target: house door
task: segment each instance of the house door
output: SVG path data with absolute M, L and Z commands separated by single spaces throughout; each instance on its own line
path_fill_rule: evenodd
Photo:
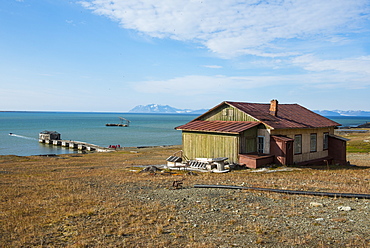
M 286 145 L 286 164 L 288 165 L 292 165 L 293 163 L 293 141 L 287 141 L 285 147 Z
M 246 139 L 246 147 L 245 152 L 243 149 L 243 152 L 249 153 L 254 152 L 256 152 L 256 138 L 248 138 L 250 139 Z
M 257 141 L 257 151 L 259 154 L 263 154 L 264 152 L 264 136 L 258 136 Z

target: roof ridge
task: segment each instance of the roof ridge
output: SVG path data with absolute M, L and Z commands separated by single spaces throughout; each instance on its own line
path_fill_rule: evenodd
M 232 101 L 223 101 L 226 103 L 239 103 L 244 104 L 259 105 L 266 105 L 270 106 L 270 103 L 256 103 L 248 102 Z M 299 105 L 301 104 L 295 103 L 279 103 L 281 102 L 277 103 L 280 105 L 278 106 L 283 105 L 297 105 L 302 107 L 304 106 Z
M 189 121 L 192 122 L 196 121 L 209 122 L 257 122 L 255 121 L 243 121 L 227 120 L 200 120 L 194 119 L 196 120 Z

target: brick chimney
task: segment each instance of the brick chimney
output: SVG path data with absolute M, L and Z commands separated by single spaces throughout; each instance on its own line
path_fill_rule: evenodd
M 276 116 L 277 116 L 278 112 L 278 101 L 276 99 L 272 99 L 274 100 L 271 100 L 270 104 L 270 108 L 269 110 L 271 115 Z

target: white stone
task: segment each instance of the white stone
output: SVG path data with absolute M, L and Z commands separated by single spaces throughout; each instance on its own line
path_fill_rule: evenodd
M 351 207 L 347 206 L 339 206 L 338 209 L 340 211 L 350 211 L 353 209 Z
M 324 204 L 316 202 L 311 202 L 310 205 L 312 207 L 323 207 L 324 205 Z

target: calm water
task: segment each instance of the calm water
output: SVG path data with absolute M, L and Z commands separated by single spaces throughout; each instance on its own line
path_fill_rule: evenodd
M 8 154 L 23 156 L 45 154 L 60 154 L 77 152 L 67 148 L 42 144 L 38 143 L 38 134 L 42 131 L 46 130 L 59 132 L 62 139 L 69 140 L 82 141 L 106 147 L 110 145 L 119 145 L 128 147 L 135 146 L 181 145 L 181 131 L 174 130 L 174 127 L 184 124 L 197 117 L 197 115 L 167 114 L 145 114 L 123 113 L 86 113 L 22 112 L 0 112 L 0 155 L 10 155 Z M 345 126 L 353 126 L 365 123 L 370 121 L 370 117 L 327 117 Z M 119 123 L 119 116 L 126 118 L 131 121 L 130 127 L 106 127 L 105 123 Z M 15 134 L 10 137 L 9 133 Z
M 148 114 L 120 113 L 86 113 L 22 112 L 0 112 L 0 155 L 10 155 L 8 154 L 23 156 L 45 154 L 60 154 L 77 152 L 67 148 L 42 144 L 38 143 L 38 134 L 42 131 L 46 130 L 59 132 L 61 135 L 61 139 L 78 141 L 82 141 L 101 146 L 106 147 L 110 145 L 119 145 L 128 147 L 135 146 L 181 145 L 181 131 L 174 130 L 174 127 L 181 125 L 195 118 L 198 115 Z M 130 127 L 106 127 L 105 123 L 119 123 L 119 117 L 123 117 L 131 121 Z M 15 134 L 10 137 L 9 133 Z
M 361 124 L 366 124 L 364 123 L 370 122 L 370 116 L 331 116 L 326 117 L 338 123 L 339 123 L 343 126 L 348 126 L 355 127 Z

